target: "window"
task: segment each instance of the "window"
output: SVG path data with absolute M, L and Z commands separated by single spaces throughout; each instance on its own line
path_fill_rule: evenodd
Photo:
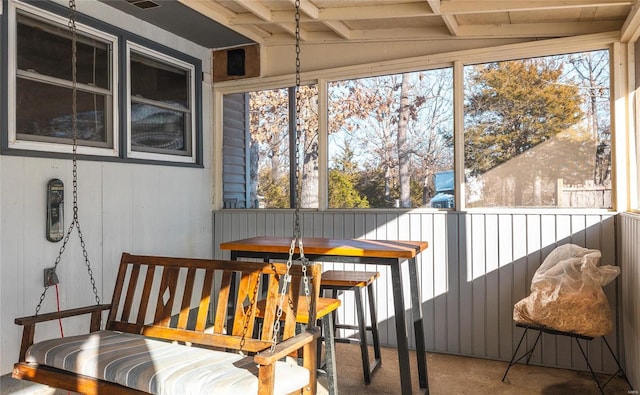
M 195 162 L 195 115 L 193 110 L 194 102 L 194 66 L 150 50 L 132 43 L 128 43 L 129 69 L 128 104 L 128 156 L 133 158 L 154 159 L 187 162 Z
M 9 147 L 64 152 L 70 152 L 73 138 L 72 121 L 72 100 L 71 35 L 65 22 L 55 15 L 48 15 L 46 20 L 41 16 L 42 12 L 35 14 L 18 8 L 15 19 L 15 79 L 10 78 L 15 94 L 15 109 L 9 111 L 10 118 Z M 105 155 L 117 154 L 117 141 L 114 137 L 114 101 L 112 57 L 115 47 L 114 37 L 78 25 L 76 53 L 77 59 L 77 130 L 76 134 L 79 146 L 78 152 Z
M 452 68 L 331 82 L 328 87 L 329 105 L 329 144 L 328 148 L 329 166 L 328 180 L 329 208 L 437 207 L 450 208 L 454 207 L 453 190 L 453 83 Z
M 611 208 L 611 131 L 610 108 L 609 55 L 607 50 L 588 52 L 465 66 L 464 129 L 464 154 L 467 207 L 556 207 Z
M 612 207 L 612 180 L 610 66 L 609 50 L 598 50 L 476 64 L 460 64 L 459 94 L 454 95 L 454 67 L 327 82 L 326 88 L 327 120 L 326 152 L 304 146 L 311 183 L 303 184 L 307 203 L 321 195 L 315 187 L 318 179 L 327 179 L 327 208 L 334 209 L 382 208 L 556 208 L 586 208 L 607 209 Z M 289 207 L 290 182 L 295 179 L 289 168 L 291 147 L 288 101 L 291 95 L 287 89 L 225 95 L 224 100 L 224 196 L 226 207 Z M 301 117 L 317 123 L 317 115 L 307 117 L 305 111 L 317 112 L 317 107 L 308 106 Z M 317 169 L 318 161 L 308 159 L 326 156 L 326 169 Z M 462 110 L 457 118 L 461 128 L 454 131 L 454 107 Z M 239 154 L 231 166 L 232 151 Z M 303 207 L 325 207 L 309 204 Z
M 76 74 L 77 154 L 96 156 L 191 165 L 202 163 L 201 131 L 202 62 L 198 59 L 137 36 L 78 13 L 76 24 Z M 68 26 L 68 9 L 52 2 L 9 2 L 8 78 L 7 137 L 2 143 L 3 149 L 45 153 L 71 153 L 74 134 L 72 126 L 73 101 L 72 35 Z
M 295 110 L 295 88 L 284 88 L 229 95 L 224 95 L 223 148 L 223 160 L 224 164 L 223 179 L 223 199 L 225 208 L 287 208 L 294 207 L 291 191 L 297 176 L 295 170 L 291 168 L 292 153 L 296 152 L 294 144 L 299 144 L 299 157 L 304 167 L 301 183 L 301 194 L 300 203 L 302 208 L 318 208 L 318 132 L 317 85 L 300 86 L 299 97 L 299 114 L 300 140 L 296 140 L 296 125 L 291 124 L 291 112 Z

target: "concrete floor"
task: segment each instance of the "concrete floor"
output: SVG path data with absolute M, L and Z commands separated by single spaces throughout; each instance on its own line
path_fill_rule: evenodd
M 501 381 L 508 364 L 507 362 L 432 353 L 427 353 L 427 368 L 430 395 L 470 394 L 477 395 L 505 395 L 509 394 L 518 395 L 584 395 L 600 393 L 590 373 L 520 364 L 515 365 L 511 368 L 505 381 Z M 400 382 L 396 348 L 382 348 L 382 367 L 374 373 L 371 384 L 365 386 L 364 384 L 357 345 L 337 344 L 336 348 L 339 394 L 357 395 L 362 394 L 400 394 Z M 638 394 L 637 390 L 630 392 L 626 381 L 620 377 L 615 377 L 605 388 L 605 394 Z M 424 390 L 419 389 L 417 374 L 415 352 L 411 352 L 413 394 L 423 394 Z M 607 381 L 608 376 L 598 376 L 601 382 Z
M 547 395 L 596 395 L 600 393 L 589 373 L 519 364 L 512 367 L 505 382 L 500 381 L 507 366 L 505 362 L 432 353 L 428 353 L 427 360 L 429 388 L 431 395 L 469 394 L 478 395 L 532 395 L 536 394 Z M 358 345 L 337 344 L 336 347 L 339 394 L 353 395 L 368 394 L 384 394 L 395 395 L 400 393 L 400 383 L 396 348 L 382 348 L 382 366 L 374 374 L 371 384 L 364 386 Z M 62 391 L 27 382 L 12 379 L 8 376 L 1 376 L 0 381 L 0 393 L 4 395 L 67 395 L 68 391 Z M 605 394 L 610 395 L 638 394 L 638 391 L 630 391 L 625 381 L 617 376 L 605 388 Z M 415 352 L 411 352 L 413 394 L 423 394 L 425 390 L 420 390 L 417 377 Z M 323 377 L 319 381 L 319 395 L 326 394 Z

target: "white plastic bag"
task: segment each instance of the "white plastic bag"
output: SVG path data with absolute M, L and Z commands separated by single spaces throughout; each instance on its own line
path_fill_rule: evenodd
M 535 273 L 531 285 L 531 294 L 514 305 L 513 315 L 514 321 L 526 324 L 542 325 L 561 331 L 571 332 L 593 337 L 602 336 L 610 332 L 613 326 L 609 304 L 602 287 L 615 279 L 620 273 L 620 267 L 608 265 L 599 266 L 601 251 L 584 248 L 573 244 L 567 244 L 558 247 L 550 253 Z

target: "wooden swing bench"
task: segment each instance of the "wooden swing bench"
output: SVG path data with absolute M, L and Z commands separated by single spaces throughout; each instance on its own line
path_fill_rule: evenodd
M 318 265 L 307 266 L 311 289 L 309 303 L 303 291 L 303 274 L 300 264 L 290 267 L 291 284 L 283 308 L 285 320 L 281 322 L 282 339 L 272 351 L 273 326 L 280 297 L 279 283 L 287 271 L 286 264 L 145 256 L 137 256 L 123 252 L 111 303 L 15 319 L 16 324 L 24 326 L 19 361 L 14 367 L 13 377 L 32 381 L 67 390 L 88 394 L 255 394 L 316 394 L 316 354 L 319 331 L 315 324 L 315 307 L 319 293 L 320 269 Z M 36 323 L 86 314 L 90 314 L 90 334 L 34 342 Z M 299 308 L 309 309 L 309 322 L 307 329 L 296 335 L 295 313 Z M 266 291 L 266 311 L 259 320 L 256 316 L 257 297 Z M 101 315 L 107 310 L 108 316 L 104 330 L 100 330 Z M 301 354 L 303 358 L 302 366 L 293 357 Z M 233 280 L 238 292 L 230 292 Z M 209 324 L 209 312 L 215 319 Z

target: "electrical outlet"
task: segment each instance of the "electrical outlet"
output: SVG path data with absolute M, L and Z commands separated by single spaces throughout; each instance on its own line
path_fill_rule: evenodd
M 47 268 L 45 269 L 44 270 L 44 286 L 46 287 L 55 285 L 59 283 L 59 280 L 56 273 L 55 268 Z

